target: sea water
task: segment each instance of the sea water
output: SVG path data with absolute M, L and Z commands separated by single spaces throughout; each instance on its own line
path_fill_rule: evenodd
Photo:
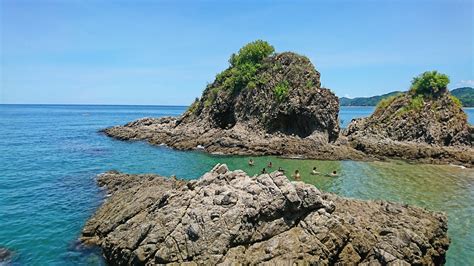
M 344 196 L 362 199 L 382 199 L 412 204 L 432 210 L 446 212 L 449 217 L 449 235 L 452 240 L 447 261 L 448 265 L 466 265 L 474 261 L 474 170 L 455 166 L 445 166 L 410 164 L 401 161 L 375 162 L 292 160 L 269 156 L 253 158 L 257 164 L 249 169 L 247 162 L 250 157 L 236 156 L 218 156 L 196 151 L 192 152 L 177 151 L 164 147 L 155 147 L 142 142 L 126 142 L 114 140 L 98 133 L 99 129 L 128 122 L 142 117 L 176 116 L 184 111 L 186 107 L 154 106 L 92 106 L 70 105 L 0 105 L 0 245 L 13 251 L 12 265 L 103 265 L 99 250 L 83 248 L 77 241 L 84 224 L 102 202 L 104 194 L 95 184 L 95 175 L 113 169 L 129 173 L 156 173 L 167 176 L 172 175 L 188 179 L 197 178 L 218 163 L 227 163 L 231 169 L 242 169 L 253 175 L 257 173 L 271 161 L 275 169 L 281 166 L 290 173 L 297 169 L 301 172 L 304 181 L 315 185 L 320 189 Z M 370 115 L 373 107 L 342 107 L 340 114 L 342 126 L 346 126 L 352 118 Z M 338 170 L 340 177 L 313 176 L 309 174 L 314 165 L 323 173 Z M 465 109 L 472 124 L 474 119 L 474 109 Z

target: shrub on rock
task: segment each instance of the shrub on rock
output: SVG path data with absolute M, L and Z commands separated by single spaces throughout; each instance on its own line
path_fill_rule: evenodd
M 448 85 L 450 81 L 448 76 L 444 74 L 440 73 L 436 71 L 427 71 L 423 73 L 418 76 L 413 78 L 412 85 L 410 89 L 410 93 L 416 95 L 426 95 L 435 96 L 446 91 Z

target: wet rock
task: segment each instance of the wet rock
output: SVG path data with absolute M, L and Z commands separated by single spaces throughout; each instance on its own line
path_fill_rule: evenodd
M 443 214 L 430 212 L 422 209 L 388 202 L 359 201 L 321 192 L 313 186 L 299 182 L 290 182 L 282 173 L 276 172 L 251 177 L 240 171 L 231 171 L 224 165 L 218 165 L 199 179 L 186 183 L 191 184 L 173 188 L 173 180 L 154 175 L 130 175 L 114 172 L 109 172 L 98 177 L 98 184 L 105 185 L 112 194 L 84 227 L 81 239 L 84 243 L 100 246 L 108 263 L 115 265 L 184 263 L 211 264 L 230 264 L 284 263 L 351 264 L 360 263 L 397 264 L 443 264 L 449 244 L 447 233 L 447 217 Z

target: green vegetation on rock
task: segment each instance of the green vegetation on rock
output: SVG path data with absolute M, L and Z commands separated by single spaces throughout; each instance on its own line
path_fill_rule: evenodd
M 287 99 L 288 95 L 289 87 L 289 85 L 288 81 L 284 80 L 275 86 L 274 91 L 275 96 L 278 101 L 278 102 L 282 102 Z
M 197 110 L 199 106 L 199 99 L 200 98 L 196 97 L 194 102 L 192 103 L 188 109 L 188 112 L 194 114 Z
M 261 61 L 265 58 L 274 53 L 274 47 L 262 40 L 258 40 L 248 44 L 241 48 L 237 54 L 232 54 L 230 60 L 229 58 L 230 67 L 218 75 L 216 79 L 221 85 L 221 89 L 231 90 L 234 92 L 238 92 L 249 85 L 254 88 L 258 80 L 255 80 L 256 74 L 261 65 Z
M 462 104 L 460 100 L 455 96 L 453 95 L 448 96 L 450 97 L 450 98 L 456 105 L 457 106 L 460 108 L 462 108 Z
M 263 59 L 274 53 L 274 47 L 267 42 L 261 40 L 257 40 L 250 43 L 241 48 L 237 54 L 232 54 L 229 62 L 232 67 L 242 66 L 247 64 L 256 65 L 260 63 Z
M 229 60 L 230 67 L 218 74 L 214 83 L 207 88 L 211 90 L 210 91 L 204 101 L 204 106 L 208 107 L 212 105 L 217 97 L 219 91 L 224 90 L 234 94 L 237 93 L 246 88 L 255 88 L 257 83 L 265 82 L 264 81 L 256 79 L 257 75 L 256 74 L 262 65 L 261 63 L 263 59 L 273 54 L 274 52 L 274 47 L 262 40 L 258 40 L 248 44 L 241 48 L 237 54 L 232 54 Z
M 408 104 L 397 111 L 397 115 L 402 115 L 409 112 L 414 111 L 419 111 L 423 108 L 424 104 L 424 102 L 423 95 L 416 95 L 416 96 L 409 98 L 409 102 Z
M 433 96 L 438 94 L 446 90 L 448 85 L 450 81 L 448 76 L 444 74 L 440 73 L 436 71 L 426 71 L 418 76 L 413 78 L 411 87 L 409 92 L 412 94 L 417 95 Z
M 381 100 L 380 101 L 377 105 L 376 108 L 376 110 L 380 110 L 384 109 L 388 106 L 396 99 L 401 95 L 392 95 L 394 96 L 390 96 Z

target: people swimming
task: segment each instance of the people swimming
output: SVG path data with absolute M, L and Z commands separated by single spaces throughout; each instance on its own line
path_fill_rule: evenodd
M 301 180 L 301 176 L 299 172 L 299 170 L 295 170 L 295 171 L 292 177 L 297 181 L 300 181 Z
M 318 175 L 321 173 L 319 172 L 318 172 L 316 167 L 313 167 L 313 169 L 311 173 L 311 175 Z
M 281 167 L 279 167 L 278 170 L 278 172 L 284 173 L 286 171 Z
M 261 174 L 266 174 L 267 173 L 266 168 L 263 168 L 261 172 Z
M 333 171 L 331 172 L 333 173 L 329 173 L 328 176 L 335 177 L 339 176 L 338 175 L 336 170 L 335 170 Z
M 250 159 L 248 162 L 249 167 L 250 166 L 254 166 L 254 162 L 253 159 Z
M 267 166 L 268 168 L 272 168 L 273 166 L 271 161 L 270 161 Z

